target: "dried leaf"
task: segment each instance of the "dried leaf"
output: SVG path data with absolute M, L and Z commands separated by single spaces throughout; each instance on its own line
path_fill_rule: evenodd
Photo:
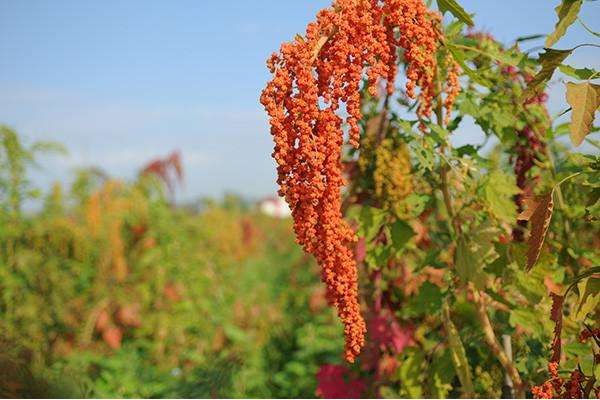
M 562 329 L 563 311 L 563 307 L 564 297 L 552 293 L 551 296 L 553 300 L 551 312 L 551 320 L 555 322 L 554 337 L 552 343 L 552 350 L 553 354 L 551 358 L 551 362 L 559 362 L 561 353 L 561 335 Z
M 546 233 L 550 224 L 553 210 L 553 190 L 547 194 L 536 198 L 530 197 L 524 199 L 526 208 L 517 218 L 523 220 L 530 221 L 531 226 L 531 230 L 528 242 L 527 261 L 527 272 L 534 266 L 538 259 L 543 245 Z
M 318 40 L 314 48 L 313 49 L 311 57 L 311 62 L 314 62 L 318 56 L 318 55 L 322 48 L 329 39 L 329 37 L 327 36 L 321 36 Z
M 563 0 L 561 4 L 555 8 L 556 13 L 558 17 L 558 20 L 555 26 L 555 30 L 548 36 L 545 42 L 545 47 L 550 47 L 555 43 L 565 34 L 567 29 L 576 19 L 582 4 L 583 0 Z
M 584 139 L 591 131 L 595 113 L 600 105 L 600 85 L 598 85 L 587 82 L 576 84 L 570 82 L 566 84 L 567 89 L 566 94 L 567 101 L 572 108 L 570 132 L 571 141 L 574 146 L 578 146 L 582 143 Z
M 571 53 L 574 49 L 562 50 L 544 48 L 545 52 L 539 55 L 538 63 L 541 65 L 541 70 L 537 73 L 528 86 L 524 93 L 523 97 L 526 99 L 539 92 L 542 85 L 551 78 L 555 71 L 559 66 Z
M 531 217 L 536 209 L 539 202 L 539 198 L 531 195 L 527 196 L 523 195 L 522 198 L 522 202 L 524 209 L 517 217 L 518 220 L 529 221 Z

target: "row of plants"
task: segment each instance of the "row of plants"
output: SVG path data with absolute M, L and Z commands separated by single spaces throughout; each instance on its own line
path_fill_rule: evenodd
M 133 182 L 112 179 L 97 169 L 81 170 L 68 188 L 56 183 L 46 195 L 35 189 L 27 178 L 39 151 L 57 150 L 58 146 L 41 143 L 26 145 L 12 129 L 0 127 L 0 397 L 291 397 L 314 397 L 320 364 L 335 362 L 341 349 L 339 328 L 324 299 L 314 264 L 295 247 L 290 222 L 265 216 L 233 195 L 218 201 L 205 201 L 201 207 L 174 206 L 169 200 L 183 174 L 178 153 L 148 163 Z

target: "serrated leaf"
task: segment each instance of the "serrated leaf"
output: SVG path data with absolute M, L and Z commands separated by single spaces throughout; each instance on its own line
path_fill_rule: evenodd
M 510 49 L 507 51 L 500 51 L 495 48 L 491 48 L 483 49 L 478 47 L 460 44 L 448 44 L 448 46 L 476 53 L 505 64 L 517 67 L 521 65 L 521 63 L 528 57 L 524 54 L 520 53 L 514 49 Z
M 455 60 L 460 66 L 464 73 L 468 75 L 470 79 L 477 83 L 481 85 L 489 88 L 493 87 L 493 83 L 487 79 L 483 78 L 479 73 L 472 69 L 466 64 L 465 60 L 465 56 L 464 52 L 455 46 L 448 43 L 446 46 L 449 51 L 452 55 Z
M 540 86 L 550 79 L 558 67 L 571 53 L 574 49 L 562 50 L 544 48 L 545 52 L 539 55 L 538 63 L 541 65 L 541 70 L 537 73 L 529 84 L 522 96 L 526 99 L 539 92 Z
M 374 239 L 374 237 L 378 234 L 386 216 L 386 211 L 372 207 L 366 206 L 360 210 L 359 221 L 359 235 L 364 236 L 367 243 Z
M 571 126 L 570 133 L 571 141 L 574 146 L 579 146 L 591 130 L 596 111 L 600 105 L 600 85 L 598 85 L 587 82 L 576 84 L 570 82 L 566 84 L 566 97 L 567 101 L 572 108 L 571 119 Z
M 448 343 L 456 373 L 461 384 L 462 391 L 466 398 L 472 397 L 474 392 L 471 370 L 461 338 L 458 331 L 452 321 L 451 318 L 448 304 L 444 303 L 442 311 L 442 318 L 444 326 L 448 339 Z
M 551 219 L 553 210 L 553 190 L 547 194 L 536 198 L 530 197 L 525 199 L 525 209 L 518 217 L 517 219 L 529 221 L 531 226 L 529 239 L 528 240 L 527 263 L 526 271 L 529 271 L 536 263 L 539 257 Z
M 600 74 L 596 71 L 592 69 L 588 68 L 575 68 L 569 65 L 561 64 L 558 69 L 563 73 L 574 78 L 582 80 L 586 80 L 592 78 L 590 77 L 596 76 L 596 78 L 600 78 Z
M 438 8 L 444 14 L 447 10 L 454 15 L 458 19 L 466 24 L 471 27 L 475 24 L 474 23 L 470 15 L 465 11 L 463 7 L 454 0 L 437 0 Z
M 580 296 L 579 303 L 574 316 L 575 320 L 579 321 L 584 320 L 587 314 L 595 310 L 600 300 L 600 278 L 591 277 L 586 280 L 579 283 L 579 288 Z
M 497 228 L 491 225 L 488 220 L 471 231 L 460 236 L 457 241 L 457 246 L 455 254 L 455 269 L 460 279 L 464 282 L 473 282 L 475 286 L 479 289 L 485 288 L 486 280 L 486 274 L 484 270 L 485 264 L 492 261 L 497 257 L 493 243 L 499 232 Z
M 516 216 L 516 207 L 513 199 L 514 195 L 518 194 L 520 191 L 515 182 L 513 177 L 501 171 L 496 170 L 489 174 L 484 187 L 484 201 L 494 216 L 502 221 L 513 222 Z
M 558 17 L 558 20 L 555 26 L 555 30 L 548 36 L 545 42 L 545 47 L 550 47 L 555 43 L 565 34 L 567 29 L 576 19 L 582 4 L 583 0 L 563 0 L 561 4 L 555 8 L 556 13 Z

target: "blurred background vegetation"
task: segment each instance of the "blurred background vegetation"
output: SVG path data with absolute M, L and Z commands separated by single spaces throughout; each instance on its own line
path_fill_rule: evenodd
M 26 179 L 40 152 L 65 150 L 53 143 L 23 144 L 16 132 L 5 126 L 0 127 L 0 381 L 1 397 L 315 397 L 316 375 L 320 365 L 338 361 L 342 348 L 342 330 L 326 303 L 315 264 L 295 245 L 290 221 L 261 214 L 256 207 L 235 196 L 203 201 L 200 205 L 179 207 L 169 201 L 183 175 L 179 153 L 141 165 L 139 177 L 129 182 L 113 179 L 97 169 L 80 170 L 69 188 L 57 183 L 48 193 L 42 193 Z M 22 207 L 33 199 L 39 207 Z

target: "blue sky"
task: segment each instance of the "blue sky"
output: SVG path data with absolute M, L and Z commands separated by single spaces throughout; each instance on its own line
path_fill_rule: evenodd
M 274 194 L 274 165 L 270 157 L 272 146 L 265 116 L 258 102 L 258 96 L 268 77 L 264 61 L 284 41 L 303 31 L 318 9 L 328 5 L 330 1 L 271 0 L 241 1 L 82 1 L 2 0 L 0 6 L 0 122 L 13 127 L 28 141 L 53 140 L 66 144 L 70 156 L 43 158 L 41 169 L 33 173 L 35 181 L 44 187 L 53 181 L 68 182 L 77 167 L 95 165 L 118 177 L 129 178 L 148 160 L 179 148 L 182 152 L 186 174 L 186 183 L 181 196 L 187 200 L 203 195 L 217 196 L 226 191 L 234 191 L 252 197 Z M 506 43 L 519 36 L 550 32 L 555 24 L 554 7 L 560 1 L 536 0 L 460 0 L 465 9 L 474 13 L 477 26 L 492 33 Z M 574 66 L 599 65 L 599 49 L 582 49 L 567 61 Z M 596 30 L 600 31 L 600 5 L 590 1 L 584 5 L 581 17 Z M 556 47 L 563 48 L 591 39 L 580 26 L 574 25 Z M 565 102 L 558 84 L 551 94 L 551 110 L 561 110 Z M 456 140 L 466 142 L 477 140 L 477 132 L 469 128 Z

